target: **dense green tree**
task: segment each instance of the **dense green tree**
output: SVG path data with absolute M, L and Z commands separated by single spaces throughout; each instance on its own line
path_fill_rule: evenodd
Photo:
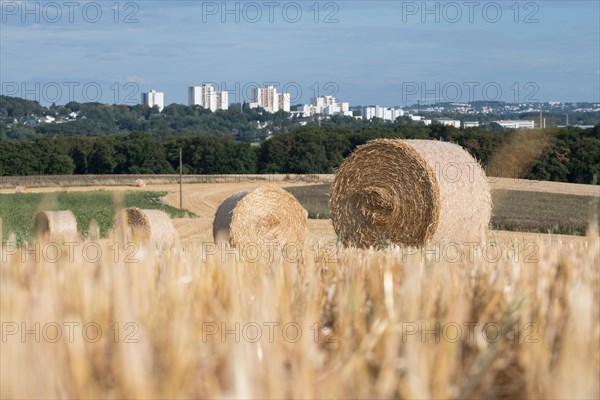
M 288 144 L 290 135 L 281 135 L 283 136 L 278 136 L 265 141 L 261 144 L 257 151 L 257 165 L 259 173 L 280 173 L 285 172 L 286 168 L 288 148 Z
M 174 171 L 170 164 L 166 161 L 164 147 L 155 137 L 143 132 L 133 132 L 128 136 L 123 138 L 119 138 L 115 149 L 118 155 L 115 171 L 117 173 L 150 174 L 154 174 L 173 173 Z
M 113 173 L 117 164 L 115 147 L 113 142 L 106 139 L 100 140 L 96 140 L 93 145 L 89 156 L 88 167 L 88 172 L 94 174 L 109 174 Z
M 18 126 L 14 126 L 7 134 L 8 138 L 12 139 L 21 140 L 30 140 L 36 138 L 37 134 L 34 128 L 29 126 L 24 126 L 20 125 Z
M 286 172 L 295 173 L 327 173 L 331 172 L 326 153 L 324 144 L 325 136 L 318 131 L 312 128 L 306 128 L 297 130 L 291 134 L 291 140 L 287 157 Z
M 75 165 L 73 161 L 70 156 L 66 154 L 56 153 L 50 153 L 48 155 L 46 167 L 43 174 L 52 175 L 69 175 L 73 173 Z
M 75 138 L 71 138 L 69 145 L 70 150 L 69 152 L 74 164 L 74 174 L 87 174 L 89 171 L 89 160 L 91 151 L 93 146 L 95 142 L 94 139 L 87 137 L 79 137 Z

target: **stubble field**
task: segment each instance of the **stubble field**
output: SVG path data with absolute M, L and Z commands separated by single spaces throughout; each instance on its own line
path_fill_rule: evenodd
M 599 246 L 597 227 L 593 224 L 586 237 L 493 231 L 479 244 L 460 243 L 417 249 L 391 247 L 380 251 L 339 248 L 330 220 L 309 220 L 306 246 L 233 249 L 212 244 L 212 219 L 219 204 L 232 193 L 260 185 L 256 181 L 225 184 L 185 185 L 183 203 L 197 217 L 173 219 L 182 241 L 173 248 L 122 247 L 122 238 L 112 237 L 92 243 L 84 239 L 76 246 L 42 244 L 27 251 L 4 245 L 0 270 L 2 335 L 0 363 L 1 398 L 285 398 L 597 398 L 600 394 L 597 377 L 600 373 Z M 178 185 L 154 185 L 144 190 L 165 191 L 164 204 L 179 207 Z M 562 185 L 563 194 L 591 190 L 598 189 Z M 302 183 L 277 182 L 281 188 L 306 185 Z M 41 188 L 34 191 L 47 194 L 57 188 Z M 91 191 L 99 188 L 87 187 L 67 191 Z

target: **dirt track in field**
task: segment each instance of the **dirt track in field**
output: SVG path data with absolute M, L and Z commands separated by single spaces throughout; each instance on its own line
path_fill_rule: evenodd
M 198 184 L 184 190 L 183 203 L 185 208 L 195 213 L 198 217 L 194 219 L 175 219 L 174 223 L 184 240 L 195 241 L 212 241 L 212 224 L 215 213 L 221 202 L 231 195 L 243 190 L 255 188 L 259 185 L 255 182 L 245 182 L 243 183 L 211 184 Z M 330 220 L 319 220 L 309 219 L 308 224 L 307 243 L 312 244 L 317 242 L 321 244 L 335 242 L 336 236 Z M 581 237 L 564 235 L 552 235 L 531 233 L 500 231 L 494 231 L 490 233 L 491 237 L 500 240 L 514 239 L 524 241 L 537 239 L 578 241 L 585 238 Z M 569 184 L 560 184 L 559 186 L 550 185 L 550 189 L 556 190 L 561 189 L 562 193 L 577 194 L 584 194 L 594 193 L 586 188 L 577 187 L 573 188 L 568 187 Z M 179 207 L 179 194 L 177 190 L 168 194 L 164 199 L 165 203 L 175 207 Z M 293 184 L 286 182 L 277 182 L 276 185 L 283 187 L 306 185 L 304 184 Z M 503 186 L 497 188 L 504 189 L 518 187 L 518 185 L 503 182 Z M 541 184 L 536 191 L 544 191 Z M 577 186 L 587 186 L 585 185 L 573 185 Z
M 200 184 L 184 189 L 183 204 L 185 208 L 195 213 L 198 217 L 194 219 L 183 218 L 174 220 L 175 225 L 184 240 L 197 241 L 212 241 L 212 226 L 215 213 L 220 204 L 228 197 L 240 191 L 255 188 L 260 185 L 255 182 L 241 182 L 239 183 L 215 184 Z M 335 233 L 329 220 L 309 220 L 307 243 L 334 241 Z M 179 208 L 179 195 L 178 187 L 176 192 L 171 192 L 163 198 L 166 204 Z M 278 182 L 273 185 L 284 187 L 306 185 L 286 182 Z
M 242 190 L 251 189 L 266 184 L 263 182 L 239 182 L 235 183 L 210 183 L 188 184 L 184 185 L 183 207 L 196 214 L 198 218 L 188 218 L 174 219 L 174 223 L 184 242 L 212 241 L 212 224 L 215 213 L 221 202 L 229 196 Z M 517 190 L 593 196 L 600 196 L 600 187 L 592 185 L 569 184 L 553 182 L 528 181 L 503 178 L 490 178 L 492 190 Z M 179 207 L 179 184 L 156 184 L 141 188 L 126 186 L 105 186 L 57 187 L 33 188 L 27 191 L 40 193 L 62 191 L 82 191 L 105 190 L 111 191 L 132 190 L 163 190 L 169 192 L 164 198 L 164 202 L 175 207 Z M 336 237 L 330 220 L 309 220 L 308 229 L 307 243 L 323 243 L 335 241 Z M 551 236 L 542 234 L 494 231 L 490 234 L 497 239 L 517 238 L 521 240 L 529 240 L 540 237 L 550 240 Z M 270 184 L 281 187 L 308 185 L 302 182 L 297 183 L 277 181 Z M 553 240 L 562 239 L 579 240 L 584 238 L 560 235 L 552 235 Z M 2 189 L 0 193 L 14 193 L 9 189 Z
M 520 179 L 487 177 L 492 190 L 511 190 L 541 192 L 590 196 L 596 196 L 600 197 L 600 185 L 577 184 L 557 182 L 528 180 Z M 123 185 L 113 185 L 71 186 L 66 187 L 54 186 L 27 188 L 26 191 L 36 193 L 42 192 L 71 191 L 82 191 L 105 190 L 113 191 L 126 190 L 156 190 L 179 191 L 179 184 L 169 183 L 162 184 L 150 184 L 145 188 Z M 185 184 L 184 188 L 193 190 L 201 186 L 211 187 L 220 193 L 222 189 L 227 191 L 229 187 L 255 187 L 269 183 L 266 181 L 243 181 L 234 183 L 203 183 Z M 280 180 L 276 180 L 270 183 L 283 187 L 290 186 L 305 185 L 312 184 L 305 182 L 292 182 Z M 5 194 L 15 193 L 13 188 L 2 188 L 0 193 Z M 332 177 L 327 175 L 328 179 L 325 181 L 331 182 Z

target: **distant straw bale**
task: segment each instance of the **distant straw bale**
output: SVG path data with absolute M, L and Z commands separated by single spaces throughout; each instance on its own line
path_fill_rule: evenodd
M 213 235 L 215 242 L 228 242 L 238 245 L 243 245 L 249 243 L 274 242 L 279 244 L 292 243 L 300 245 L 304 243 L 307 226 L 307 212 L 292 194 L 280 188 L 272 186 L 264 186 L 256 189 L 243 191 L 233 195 L 225 200 L 219 207 L 216 213 L 213 225 Z
M 117 233 L 122 231 L 126 236 L 126 238 L 131 238 L 134 242 L 156 244 L 166 246 L 172 246 L 178 242 L 179 236 L 169 216 L 164 212 L 160 210 L 144 210 L 137 208 L 126 208 L 116 215 L 113 231 Z
M 136 179 L 134 183 L 134 186 L 139 187 L 146 187 L 146 181 L 142 179 Z
M 77 222 L 75 216 L 72 211 L 67 210 L 65 211 L 40 211 L 35 215 L 34 230 L 35 235 L 38 240 L 56 240 L 73 239 L 78 237 L 77 226 Z
M 15 189 L 15 193 L 21 193 L 26 192 L 26 187 L 22 186 L 17 186 Z
M 461 242 L 481 240 L 491 218 L 491 199 L 489 186 L 481 166 L 472 156 L 458 145 L 439 141 L 421 140 L 378 139 L 361 146 L 342 163 L 335 177 L 330 200 L 331 218 L 335 230 L 344 245 L 363 248 L 370 247 L 380 248 L 389 244 L 419 246 L 429 242 Z

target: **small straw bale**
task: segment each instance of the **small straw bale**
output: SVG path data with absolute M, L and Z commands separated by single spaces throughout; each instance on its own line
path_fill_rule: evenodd
M 126 238 L 131 238 L 134 242 L 156 244 L 166 246 L 173 246 L 178 242 L 179 236 L 169 216 L 164 212 L 160 210 L 145 210 L 137 208 L 127 208 L 120 211 L 116 216 L 113 230 L 117 232 L 124 232 Z
M 63 211 L 40 211 L 35 215 L 34 230 L 36 238 L 44 241 L 62 239 L 73 239 L 78 237 L 77 226 L 77 222 L 75 216 L 72 211 L 68 210 Z
M 139 187 L 146 187 L 146 181 L 142 179 L 136 179 L 134 183 L 134 186 Z
M 292 243 L 303 246 L 307 227 L 307 212 L 292 194 L 280 188 L 272 186 L 263 186 L 252 190 L 243 191 L 233 195 L 225 200 L 217 210 L 213 224 L 213 235 L 215 242 L 228 242 L 234 245 L 242 245 L 253 243 L 275 242 L 279 244 Z
M 21 193 L 26 192 L 26 187 L 22 186 L 17 186 L 15 189 L 15 193 Z
M 441 243 L 475 241 L 481 241 L 491 219 L 491 199 L 489 186 L 482 168 L 476 160 L 460 146 L 446 142 L 426 140 L 376 139 L 360 147 L 343 162 L 336 174 L 330 198 L 330 212 L 334 229 L 344 245 L 362 248 L 379 248 L 391 244 L 397 245 L 420 246 L 430 243 Z

